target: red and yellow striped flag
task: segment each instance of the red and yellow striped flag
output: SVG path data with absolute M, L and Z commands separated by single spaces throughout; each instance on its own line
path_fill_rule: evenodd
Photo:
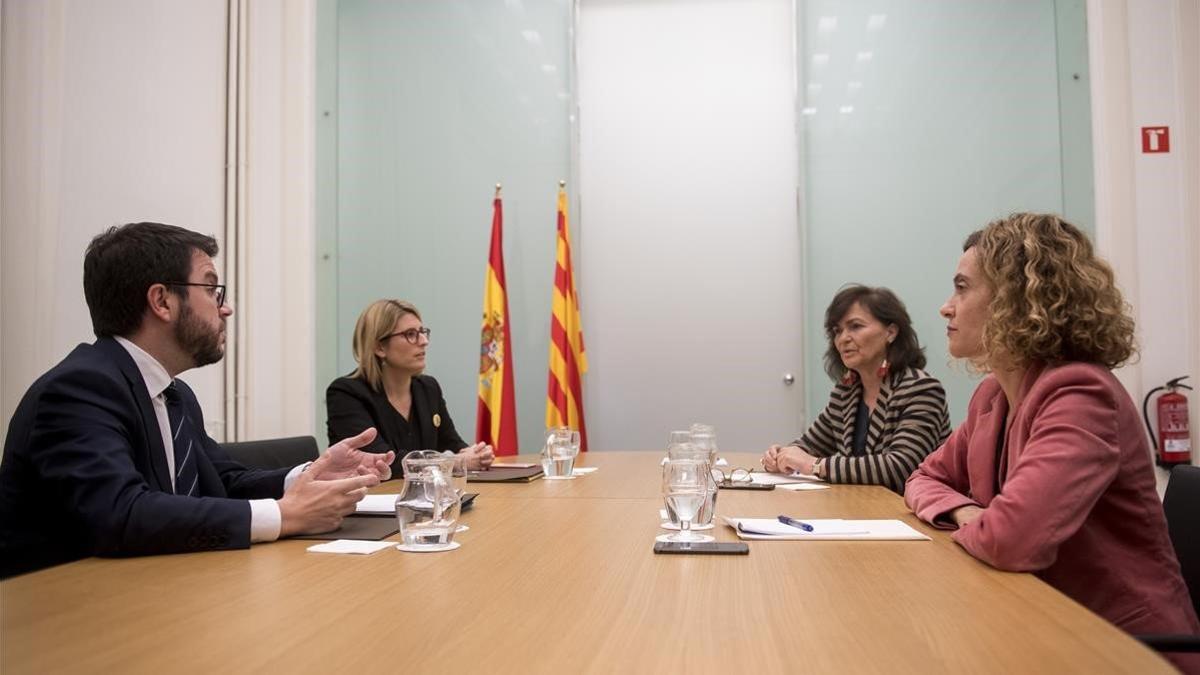
M 587 451 L 587 441 L 582 394 L 582 375 L 588 371 L 572 264 L 568 218 L 567 196 L 564 187 L 559 187 L 557 209 L 557 257 L 553 295 L 549 358 L 549 374 L 546 419 L 546 427 L 567 426 L 580 432 L 580 450 Z
M 478 403 L 476 429 L 476 442 L 486 442 L 493 446 L 496 455 L 515 455 L 518 451 L 510 326 L 502 248 L 502 205 L 497 185 L 488 264 L 485 280 L 482 319 Z

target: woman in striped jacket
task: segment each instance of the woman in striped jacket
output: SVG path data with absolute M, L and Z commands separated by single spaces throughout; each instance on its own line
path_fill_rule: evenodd
M 766 471 L 809 473 L 832 483 L 877 484 L 903 494 L 905 482 L 918 465 L 949 436 L 950 429 L 944 389 L 939 381 L 923 371 L 925 357 L 904 304 L 887 288 L 850 285 L 837 294 L 826 311 L 825 326 L 829 344 L 825 357 L 826 371 L 836 383 L 827 406 L 802 436 L 786 446 L 772 445 L 761 459 Z

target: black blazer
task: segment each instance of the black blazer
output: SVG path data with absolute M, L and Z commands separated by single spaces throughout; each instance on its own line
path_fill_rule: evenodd
M 93 555 L 138 555 L 249 547 L 250 541 L 250 507 L 246 499 L 281 497 L 287 470 L 251 471 L 231 459 L 204 433 L 197 456 L 199 498 L 173 494 L 161 433 L 143 377 L 129 353 L 115 340 L 103 338 L 92 344 L 82 344 L 33 384 L 22 399 L 12 419 L 0 464 L 0 578 Z M 176 379 L 186 411 L 198 429 L 203 429 L 203 416 L 193 391 Z
M 467 446 L 456 430 L 449 414 L 439 385 L 433 377 L 425 375 L 414 376 L 411 384 L 412 406 L 409 420 L 405 420 L 389 402 L 385 393 L 373 391 L 365 380 L 349 376 L 336 379 L 329 386 L 326 391 L 328 436 L 330 445 L 355 435 L 370 427 L 377 428 L 378 436 L 365 450 L 382 454 L 391 449 L 397 453 L 392 468 L 394 475 L 401 475 L 401 458 L 410 451 L 424 449 L 457 451 Z

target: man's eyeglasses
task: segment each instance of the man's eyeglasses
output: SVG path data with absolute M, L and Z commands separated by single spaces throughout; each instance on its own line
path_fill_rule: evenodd
M 210 295 L 214 296 L 219 308 L 223 306 L 226 295 L 226 286 L 222 284 L 196 283 L 186 282 L 162 282 L 169 286 L 189 286 L 202 287 L 210 289 Z
M 391 339 L 392 337 L 401 336 L 409 343 L 414 345 L 419 342 L 420 336 L 424 336 L 428 339 L 432 331 L 427 327 L 421 328 L 414 328 L 389 334 L 380 339 L 381 342 Z
M 743 468 L 736 468 L 732 469 L 727 473 L 720 468 L 713 468 L 711 472 L 713 479 L 718 483 L 730 484 L 733 483 L 748 483 L 752 482 L 751 470 Z

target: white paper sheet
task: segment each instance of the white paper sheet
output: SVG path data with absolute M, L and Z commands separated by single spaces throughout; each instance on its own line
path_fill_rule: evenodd
M 824 490 L 830 488 L 829 484 L 810 482 L 806 482 L 802 483 L 797 483 L 781 484 L 777 485 L 777 489 L 796 491 Z
M 356 504 L 356 513 L 379 514 L 395 514 L 395 504 L 398 494 L 392 493 L 390 494 L 370 494 L 365 496 Z
M 724 517 L 726 524 L 733 528 L 739 538 L 759 540 L 930 540 L 927 536 L 919 532 L 900 520 L 864 520 L 812 519 L 798 518 L 814 528 L 812 532 L 807 532 L 768 518 L 738 518 Z
M 598 470 L 598 467 L 575 467 L 572 472 L 572 475 L 576 476 L 580 476 L 589 474 L 594 472 Z
M 368 555 L 395 545 L 392 541 L 371 541 L 340 539 L 310 546 L 306 549 L 311 552 L 324 553 L 355 554 Z
M 812 475 L 771 473 L 756 471 L 751 473 L 751 481 L 757 484 L 770 485 L 782 485 L 800 483 L 811 483 L 815 482 L 820 483 L 820 479 Z

